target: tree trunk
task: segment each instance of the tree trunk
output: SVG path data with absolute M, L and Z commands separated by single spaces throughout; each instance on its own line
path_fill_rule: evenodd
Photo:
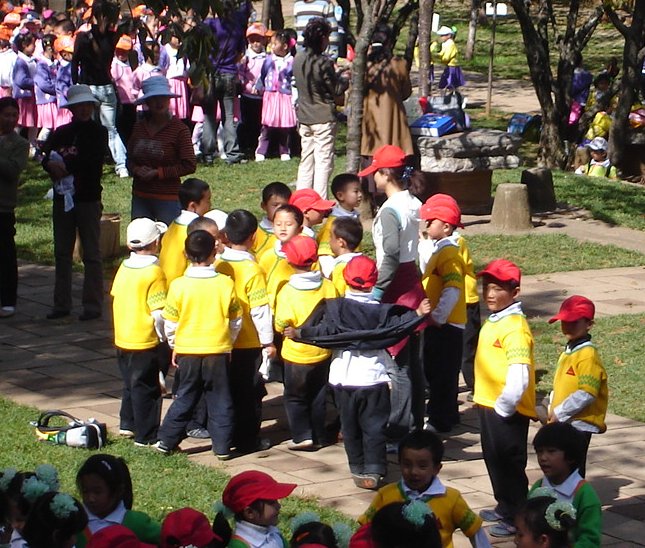
M 419 12 L 417 11 L 410 16 L 409 22 L 409 26 L 408 39 L 406 45 L 404 57 L 407 63 L 408 72 L 410 71 L 412 66 L 414 55 L 414 50 L 417 42 L 418 34 L 419 16 Z
M 270 0 L 270 24 L 272 29 L 284 29 L 284 18 L 282 8 L 282 4 L 280 0 Z
M 264 26 L 268 29 L 269 28 L 270 18 L 271 4 L 271 0 L 263 0 L 262 7 L 262 16 L 261 21 Z
M 473 57 L 475 52 L 476 34 L 479 15 L 479 11 L 481 3 L 481 0 L 471 0 L 470 17 L 467 41 L 465 52 L 465 59 L 470 61 Z
M 429 71 L 430 67 L 430 44 L 432 21 L 434 6 L 434 0 L 421 0 L 419 14 L 419 97 L 428 97 L 430 93 Z

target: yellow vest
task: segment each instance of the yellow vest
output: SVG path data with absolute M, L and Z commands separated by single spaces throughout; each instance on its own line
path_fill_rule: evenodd
M 265 275 L 266 279 L 268 300 L 271 310 L 275 312 L 276 302 L 276 297 L 281 288 L 289 281 L 290 276 L 295 273 L 293 268 L 284 257 L 278 255 L 274 246 L 261 256 L 258 262 Z
M 316 238 L 318 246 L 318 255 L 333 255 L 333 253 L 330 246 L 330 242 L 332 230 L 332 226 L 335 216 L 329 215 L 319 231 Z
M 433 308 L 438 304 L 442 290 L 447 287 L 456 287 L 460 292 L 460 297 L 447 318 L 447 323 L 465 324 L 467 319 L 466 312 L 466 304 L 464 292 L 464 264 L 457 245 L 449 243 L 433 253 L 429 260 L 422 278 L 422 285 Z
M 261 256 L 266 252 L 272 249 L 277 239 L 273 232 L 268 231 L 259 225 L 256 231 L 253 245 L 249 252 L 254 254 L 259 263 L 259 261 Z
M 465 295 L 466 304 L 473 304 L 479 302 L 478 285 L 476 276 L 474 270 L 474 264 L 468 246 L 464 237 L 460 235 L 457 241 L 459 249 L 465 268 L 464 273 Z
M 159 263 L 165 275 L 168 284 L 178 277 L 183 276 L 190 263 L 185 255 L 185 241 L 187 237 L 187 225 L 179 224 L 174 221 L 163 236 L 159 256 Z
M 439 61 L 443 64 L 451 67 L 455 67 L 459 66 L 458 59 L 458 49 L 453 39 L 448 39 L 447 41 L 443 42 L 441 46 L 441 50 L 438 55 Z

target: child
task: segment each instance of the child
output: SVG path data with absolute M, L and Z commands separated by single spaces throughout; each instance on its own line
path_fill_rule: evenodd
M 15 242 L 15 228 L 16 222 L 15 211 L 20 174 L 27 166 L 29 151 L 29 143 L 15 132 L 19 116 L 18 102 L 11 97 L 1 97 L 0 102 L 0 174 L 0 240 L 0 318 L 6 318 L 14 315 L 16 310 L 18 279 L 17 254 Z
M 269 306 L 264 273 L 250 252 L 257 227 L 257 219 L 248 211 L 240 209 L 232 212 L 228 215 L 224 229 L 228 243 L 216 265 L 217 272 L 225 274 L 234 280 L 236 293 L 242 309 L 242 328 L 235 342 L 231 356 L 231 370 L 230 381 L 235 415 L 234 444 L 241 453 L 268 448 L 268 440 L 260 440 L 259 435 L 262 416 L 262 399 L 266 393 L 259 370 L 263 357 L 263 349 L 268 358 L 273 358 L 277 352 L 273 343 L 274 336 L 271 310 Z
M 533 336 L 521 308 L 521 303 L 515 300 L 520 290 L 521 273 L 519 268 L 509 260 L 497 259 L 488 264 L 477 276 L 483 278 L 483 296 L 491 315 L 481 329 L 475 361 L 475 384 L 474 402 L 478 405 L 481 428 L 482 451 L 497 503 L 495 509 L 480 510 L 480 516 L 486 521 L 500 522 L 489 529 L 490 535 L 498 537 L 509 537 L 515 534 L 514 520 L 517 510 L 526 497 L 528 482 L 526 475 L 528 425 L 530 420 L 536 418 L 535 405 L 535 375 L 533 353 Z
M 133 72 L 133 80 L 132 85 L 133 95 L 137 98 L 143 97 L 142 85 L 143 81 L 153 76 L 165 76 L 165 71 L 159 66 L 160 52 L 160 46 L 157 42 L 151 41 L 145 44 L 142 49 L 144 56 L 145 62 L 139 65 Z M 143 110 L 143 105 L 139 104 L 136 110 Z
M 372 522 L 362 527 L 355 536 L 357 536 L 366 529 L 369 534 L 368 546 L 375 547 L 395 546 L 399 548 L 440 548 L 442 544 L 437 521 L 425 504 L 416 501 L 406 503 L 393 503 L 383 507 L 375 514 Z M 349 546 L 359 546 L 351 544 Z
M 174 450 L 183 438 L 186 427 L 201 396 L 205 397 L 208 415 L 208 428 L 213 444 L 213 451 L 219 460 L 228 460 L 231 456 L 233 425 L 233 405 L 230 392 L 228 374 L 230 353 L 241 326 L 241 309 L 235 294 L 234 282 L 226 276 L 218 274 L 213 267 L 217 241 L 207 231 L 197 230 L 186 237 L 185 248 L 186 256 L 191 263 L 185 274 L 170 283 L 163 315 L 165 321 L 164 328 L 169 345 L 173 349 L 172 364 L 181 370 L 181 384 L 159 430 L 158 451 L 167 454 Z
M 27 135 L 33 152 L 35 148 L 38 129 L 38 122 L 35 98 L 34 81 L 37 65 L 37 60 L 34 54 L 36 46 L 36 39 L 32 33 L 19 34 L 14 40 L 14 45 L 18 53 L 13 69 L 13 97 L 18 100 L 20 114 L 18 125 L 27 130 Z
M 587 164 L 583 164 L 574 171 L 578 174 L 596 177 L 604 177 L 614 179 L 618 179 L 616 167 L 611 165 L 611 163 L 607 156 L 608 143 L 604 137 L 596 137 L 587 145 L 590 150 L 591 159 Z
M 461 225 L 461 211 L 454 201 L 444 199 L 442 194 L 436 194 L 428 199 L 420 210 L 421 219 L 426 222 L 427 234 L 434 244 L 433 249 L 422 278 L 422 284 L 433 308 L 424 335 L 424 367 L 430 393 L 427 409 L 428 417 L 425 428 L 437 432 L 448 432 L 459 422 L 458 397 L 459 372 L 462 360 L 463 332 L 466 321 L 466 306 L 464 292 L 464 266 L 456 239 L 453 235 L 454 230 Z
M 330 212 L 335 204 L 334 201 L 323 199 L 314 189 L 299 189 L 294 192 L 289 199 L 289 203 L 302 211 L 303 215 L 303 227 L 302 231 L 303 235 L 313 238 L 317 237 L 313 227 L 320 225 L 325 218 Z
M 371 522 L 379 510 L 389 504 L 397 502 L 422 501 L 430 508 L 438 525 L 443 547 L 452 547 L 452 534 L 458 527 L 470 539 L 472 545 L 479 548 L 490 546 L 487 536 L 482 526 L 482 521 L 469 507 L 457 489 L 444 486 L 437 476 L 441 469 L 444 450 L 443 444 L 436 434 L 428 431 L 415 431 L 401 440 L 399 447 L 399 461 L 402 477 L 399 482 L 389 484 L 379 490 L 365 513 L 357 519 L 360 524 Z
M 122 458 L 107 454 L 95 454 L 88 458 L 77 472 L 76 479 L 76 484 L 82 498 L 83 504 L 88 516 L 88 524 L 84 531 L 77 536 L 75 548 L 84 548 L 89 540 L 97 531 L 114 524 L 119 524 L 133 531 L 140 541 L 158 545 L 160 537 L 160 525 L 143 512 L 132 510 L 133 497 L 131 476 L 126 463 Z
M 287 447 L 295 451 L 315 451 L 325 443 L 326 388 L 328 379 L 330 351 L 302 343 L 286 338 L 283 343 L 281 355 L 284 360 L 284 403 L 293 440 Z M 283 333 L 286 327 L 299 327 L 308 317 L 321 300 L 336 297 L 337 293 L 332 283 L 322 277 L 320 272 L 310 270 L 317 259 L 317 247 L 314 239 L 298 234 L 285 243 L 283 249 L 287 260 L 294 272 L 277 296 L 275 314 L 275 328 L 278 333 Z
M 460 87 L 465 85 L 465 80 L 460 66 L 458 60 L 458 50 L 454 40 L 456 33 L 456 27 L 441 26 L 437 32 L 442 43 L 440 46 L 434 42 L 431 46 L 431 52 L 436 54 L 439 61 L 446 66 L 440 80 L 438 87 L 440 89 L 456 90 Z
M 337 537 L 336 531 L 328 525 L 319 521 L 308 521 L 296 527 L 293 531 L 290 543 L 290 548 L 336 548 L 345 547 L 346 543 L 342 544 Z M 297 515 L 292 521 L 292 528 L 294 528 L 294 522 L 298 519 Z M 320 519 L 316 516 L 312 515 L 313 518 Z
M 202 513 L 192 508 L 182 508 L 169 513 L 165 518 L 162 524 L 160 548 L 177 548 L 191 546 L 195 548 L 217 548 L 226 546 L 222 539 L 212 530 L 208 518 Z
M 359 248 L 363 235 L 363 229 L 360 222 L 352 217 L 337 217 L 334 221 L 331 227 L 330 250 L 335 258 L 332 272 L 330 278 L 340 296 L 344 296 L 347 289 L 347 285 L 343 273 L 346 266 L 354 257 L 361 256 L 362 253 L 355 251 Z
M 292 104 L 292 97 L 291 82 L 293 75 L 293 57 L 289 49 L 296 44 L 291 44 L 291 40 L 285 31 L 276 31 L 273 35 L 271 41 L 271 53 L 266 58 L 262 66 L 260 75 L 254 86 L 258 93 L 263 92 L 262 103 L 262 127 L 257 148 L 255 152 L 255 161 L 260 162 L 265 160 L 269 146 L 269 140 L 271 129 L 278 135 L 279 152 L 281 161 L 287 161 L 291 159 L 289 144 L 289 138 L 292 128 L 296 127 L 297 122 L 295 110 Z
M 13 79 L 13 69 L 17 55 L 11 46 L 12 30 L 10 26 L 3 22 L 0 26 L 0 98 L 5 97 L 12 97 Z
M 70 123 L 72 119 L 71 110 L 64 108 L 66 101 L 68 90 L 72 86 L 71 65 L 74 49 L 74 39 L 70 36 L 59 36 L 55 41 L 54 46 L 59 56 L 57 63 L 55 85 L 58 110 L 56 125 L 58 127 Z
M 56 70 L 56 64 L 54 58 L 54 42 L 56 38 L 52 33 L 43 37 L 42 41 L 43 49 L 41 58 L 37 61 L 36 70 L 34 77 L 34 86 L 38 123 L 41 129 L 38 135 L 37 140 L 40 147 L 45 142 L 51 132 L 56 126 L 58 108 L 56 102 L 56 90 L 55 86 Z
M 575 527 L 576 517 L 576 511 L 572 505 L 560 502 L 552 495 L 539 495 L 533 494 L 520 509 L 516 518 L 516 524 L 517 532 L 515 536 L 515 545 L 519 548 L 568 548 L 572 545 L 570 541 L 570 532 Z M 599 546 L 599 542 L 593 546 Z
M 265 186 L 262 191 L 262 200 L 260 206 L 265 213 L 265 215 L 259 223 L 258 228 L 251 251 L 259 262 L 262 254 L 269 250 L 273 249 L 276 239 L 273 229 L 273 221 L 276 210 L 279 206 L 287 204 L 291 196 L 291 191 L 288 186 L 280 182 L 272 182 Z
M 163 46 L 168 55 L 169 65 L 166 73 L 171 91 L 175 95 L 170 102 L 170 113 L 179 119 L 184 120 L 188 119 L 189 110 L 187 80 L 188 80 L 188 62 L 186 58 L 179 56 L 179 49 L 181 44 L 180 37 L 176 28 L 170 25 L 170 32 L 169 41 Z
M 81 504 L 68 494 L 51 491 L 39 497 L 33 506 L 27 518 L 23 531 L 23 537 L 30 548 L 66 548 L 73 545 L 75 537 L 87 526 L 88 520 L 87 514 Z
M 222 503 L 235 514 L 235 530 L 228 548 L 284 548 L 287 544 L 277 527 L 281 505 L 278 501 L 290 495 L 297 486 L 296 484 L 279 483 L 267 474 L 257 471 L 246 471 L 232 477 L 224 489 L 222 496 Z
M 117 125 L 123 141 L 127 143 L 132 132 L 136 118 L 136 109 L 135 100 L 138 98 L 133 89 L 133 71 L 130 62 L 130 54 L 132 50 L 132 39 L 127 35 L 122 35 L 119 39 L 116 45 L 110 71 L 119 100 L 120 104 L 120 109 L 117 121 Z
M 127 244 L 132 253 L 119 267 L 112 288 L 115 343 L 119 368 L 124 382 L 120 414 L 120 434 L 134 439 L 137 447 L 156 443 L 161 411 L 161 394 L 158 377 L 160 369 L 159 356 L 159 342 L 163 337 L 163 321 L 161 313 L 165 305 L 166 289 L 166 280 L 157 258 L 160 237 L 167 229 L 165 224 L 145 218 L 132 220 L 127 229 Z
M 117 547 L 122 548 L 152 548 L 152 545 L 141 542 L 131 530 L 121 525 L 115 524 L 103 528 L 91 537 L 88 542 L 86 548 L 113 548 Z
M 553 422 L 569 422 L 579 431 L 584 442 L 583 452 L 579 471 L 581 476 L 585 477 L 587 451 L 593 433 L 602 433 L 606 431 L 605 417 L 607 410 L 608 390 L 606 373 L 597 350 L 591 340 L 590 330 L 594 323 L 595 307 L 592 301 L 582 296 L 574 295 L 563 301 L 558 314 L 550 319 L 549 324 L 560 320 L 562 331 L 568 341 L 564 351 L 560 356 L 554 378 L 554 387 L 551 397 L 549 420 Z
M 577 520 L 572 532 L 575 546 L 600 546 L 602 533 L 601 503 L 593 487 L 582 478 L 578 471 L 579 466 L 583 462 L 584 442 L 580 433 L 572 425 L 564 423 L 553 423 L 542 427 L 534 437 L 533 443 L 544 477 L 536 482 L 531 489 L 531 493 L 537 493 L 548 487 L 558 500 L 572 504 L 577 514 Z
M 183 275 L 188 266 L 188 262 L 184 254 L 184 245 L 186 238 L 188 224 L 211 209 L 211 191 L 208 184 L 203 180 L 195 178 L 188 178 L 181 185 L 178 192 L 178 197 L 182 210 L 180 214 L 170 225 L 163 239 L 159 256 L 159 263 L 164 273 L 168 285 L 175 279 Z

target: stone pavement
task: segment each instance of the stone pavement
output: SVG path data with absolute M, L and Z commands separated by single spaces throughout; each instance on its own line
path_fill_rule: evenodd
M 105 422 L 113 429 L 118 428 L 120 381 L 111 340 L 110 313 L 107 309 L 103 320 L 81 323 L 73 316 L 53 322 L 44 319 L 50 304 L 53 287 L 53 268 L 23 263 L 20 267 L 20 296 L 18 313 L 13 318 L 0 320 L 0 394 L 22 404 L 44 408 L 59 408 L 81 417 L 93 417 Z M 348 475 L 344 451 L 340 443 L 313 453 L 294 453 L 286 450 L 288 432 L 281 400 L 281 385 L 271 383 L 265 405 L 263 432 L 276 445 L 267 451 L 234 459 L 224 464 L 214 458 L 207 443 L 188 440 L 181 444 L 195 462 L 222 468 L 231 474 L 250 468 L 267 471 L 279 480 L 298 483 L 297 495 L 319 498 L 320 502 L 352 516 L 360 515 L 373 495 L 355 487 Z M 642 464 L 645 451 L 645 424 L 610 415 L 608 433 L 593 438 L 589 455 L 589 478 L 601 497 L 604 510 L 604 546 L 645 546 L 645 469 Z M 523 297 L 528 314 L 544 316 L 554 312 L 563 295 L 563 288 L 584 292 L 597 303 L 600 314 L 645 311 L 645 266 L 540 276 L 526 276 L 523 281 Z M 475 510 L 489 506 L 494 503 L 479 443 L 478 422 L 472 406 L 462 398 L 462 423 L 446 440 L 446 457 L 441 476 L 446 483 L 459 489 Z M 532 482 L 541 475 L 534 456 L 529 449 L 528 475 Z M 633 296 L 630 302 L 611 293 L 620 285 Z M 391 458 L 388 482 L 399 477 L 395 459 Z M 455 546 L 470 546 L 463 536 L 455 535 Z M 80 295 L 80 277 L 75 275 L 75 293 Z M 513 546 L 507 540 L 499 546 Z M 537 427 L 533 424 L 530 440 Z

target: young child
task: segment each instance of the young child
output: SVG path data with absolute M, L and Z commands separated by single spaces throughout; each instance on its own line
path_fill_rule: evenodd
M 361 525 L 371 522 L 377 512 L 386 505 L 397 502 L 421 501 L 429 506 L 435 518 L 444 547 L 452 547 L 452 535 L 455 529 L 459 529 L 471 540 L 471 544 L 478 548 L 490 546 L 487 536 L 482 526 L 482 520 L 471 510 L 459 491 L 453 488 L 444 486 L 437 476 L 441 469 L 444 450 L 443 444 L 436 434 L 428 431 L 415 431 L 401 440 L 398 452 L 402 478 L 399 482 L 389 484 L 379 490 L 365 513 L 357 519 Z
M 538 493 L 544 488 L 549 488 L 559 501 L 571 503 L 575 509 L 577 517 L 575 526 L 572 531 L 575 546 L 600 546 L 602 533 L 601 503 L 593 487 L 582 478 L 578 471 L 579 466 L 583 462 L 584 442 L 581 435 L 572 425 L 565 423 L 552 423 L 542 427 L 534 437 L 533 446 L 537 454 L 539 464 L 545 476 L 533 485 L 529 494 Z
M 133 531 L 140 541 L 158 545 L 160 537 L 160 525 L 143 512 L 132 510 L 133 498 L 132 482 L 129 470 L 125 461 L 121 458 L 106 454 L 95 454 L 88 458 L 77 472 L 76 479 L 76 484 L 82 498 L 83 504 L 88 516 L 88 524 L 84 531 L 77 535 L 75 547 L 84 548 L 91 537 L 98 531 L 113 524 L 119 524 Z
M 291 196 L 291 191 L 288 186 L 280 182 L 272 182 L 265 186 L 262 191 L 262 200 L 260 206 L 265 213 L 265 215 L 258 224 L 258 228 L 251 251 L 259 262 L 263 253 L 272 249 L 276 241 L 276 237 L 273 230 L 273 220 L 277 208 L 288 203 Z
M 514 520 L 517 510 L 526 497 L 528 482 L 526 474 L 528 425 L 530 420 L 536 418 L 535 405 L 535 375 L 533 353 L 533 337 L 520 303 L 516 299 L 520 292 L 521 270 L 509 260 L 497 259 L 488 264 L 477 276 L 483 278 L 483 297 L 491 314 L 481 329 L 475 361 L 475 386 L 474 401 L 478 406 L 481 429 L 482 451 L 497 503 L 495 508 L 480 511 L 480 516 L 486 521 L 500 522 L 489 529 L 490 535 L 498 537 L 508 537 L 515 534 Z
M 303 227 L 302 231 L 303 235 L 316 239 L 314 228 L 322 223 L 325 218 L 331 211 L 336 202 L 323 199 L 314 189 L 301 189 L 295 191 L 291 196 L 289 200 L 289 204 L 293 205 L 302 211 L 303 215 Z
M 178 197 L 182 210 L 180 214 L 170 225 L 163 239 L 159 256 L 159 263 L 164 273 L 168 285 L 175 279 L 183 275 L 189 263 L 184 253 L 184 246 L 187 234 L 187 226 L 195 219 L 211 209 L 211 191 L 208 183 L 200 179 L 194 178 L 188 178 L 181 185 L 178 192 Z
M 41 147 L 48 137 L 50 133 L 56 126 L 58 109 L 56 101 L 56 90 L 55 86 L 56 70 L 56 65 L 54 57 L 54 42 L 56 38 L 53 34 L 42 37 L 43 52 L 36 65 L 36 70 L 34 76 L 34 89 L 39 128 L 41 128 L 37 138 L 38 147 Z
M 297 124 L 296 114 L 292 102 L 293 57 L 290 51 L 291 47 L 295 46 L 285 31 L 278 31 L 273 34 L 271 41 L 271 53 L 265 59 L 258 79 L 254 85 L 258 93 L 262 92 L 262 127 L 257 147 L 255 153 L 255 161 L 260 162 L 265 160 L 269 147 L 269 140 L 271 131 L 277 134 L 281 161 L 289 161 L 291 157 L 289 145 L 289 139 L 291 131 Z
M 325 442 L 326 389 L 328 380 L 330 351 L 284 338 L 281 354 L 284 361 L 284 403 L 293 440 L 287 447 L 295 451 L 314 451 L 320 448 Z M 283 248 L 286 258 L 294 273 L 278 294 L 276 301 L 275 318 L 275 328 L 278 333 L 283 333 L 286 327 L 299 327 L 308 317 L 321 300 L 338 297 L 332 282 L 323 278 L 320 272 L 310 270 L 317 259 L 317 247 L 314 239 L 298 234 L 285 243 Z
M 133 78 L 132 87 L 133 93 L 136 98 L 143 96 L 142 85 L 143 81 L 153 76 L 165 76 L 166 71 L 159 66 L 160 52 L 160 46 L 156 41 L 151 41 L 142 46 L 142 51 L 144 55 L 145 62 L 139 65 L 133 72 Z M 143 105 L 139 104 L 137 108 L 139 111 L 143 110 Z
M 426 222 L 426 231 L 434 245 L 422 278 L 422 284 L 433 308 L 424 335 L 424 369 L 430 392 L 427 408 L 428 417 L 425 428 L 437 432 L 448 432 L 459 422 L 458 399 L 459 370 L 461 366 L 463 343 L 463 332 L 466 321 L 466 307 L 464 291 L 464 276 L 465 268 L 456 239 L 452 235 L 457 226 L 462 226 L 460 209 L 454 201 L 444 199 L 444 194 L 436 194 L 428 199 L 420 210 L 421 219 Z
M 590 150 L 591 158 L 589 162 L 578 167 L 575 171 L 576 174 L 598 177 L 604 177 L 614 179 L 618 179 L 616 167 L 612 165 L 607 156 L 608 143 L 606 139 L 602 137 L 596 137 L 587 145 Z
M 71 122 L 72 118 L 70 109 L 64 108 L 66 103 L 68 90 L 72 86 L 71 65 L 74 49 L 74 37 L 64 35 L 57 38 L 54 44 L 55 49 L 60 57 L 57 61 L 55 84 L 58 111 L 56 123 L 56 128 Z
M 358 251 L 363 235 L 363 228 L 360 222 L 352 217 L 337 217 L 334 221 L 331 227 L 330 249 L 334 257 L 334 264 L 330 278 L 340 296 L 344 296 L 347 289 L 347 285 L 343 273 L 346 266 L 353 258 L 363 254 Z
M 211 529 L 211 525 L 206 515 L 192 508 L 182 508 L 169 513 L 165 518 L 162 524 L 160 548 L 176 548 L 192 546 L 195 548 L 224 548 L 226 545 L 220 537 Z
M 529 495 L 529 498 L 520 509 L 516 517 L 516 527 L 515 544 L 517 548 L 568 548 L 573 545 L 570 541 L 571 530 L 575 527 L 576 517 L 576 512 L 572 505 L 559 501 L 552 495 L 542 495 L 538 494 Z M 601 544 L 593 544 L 598 547 Z
M 168 454 L 176 448 L 185 435 L 186 427 L 201 396 L 205 397 L 208 415 L 208 428 L 213 444 L 213 451 L 219 460 L 231 459 L 233 424 L 233 405 L 230 392 L 228 374 L 230 353 L 241 326 L 241 309 L 235 294 L 234 282 L 228 277 L 217 273 L 213 267 L 217 242 L 207 231 L 197 230 L 186 237 L 185 248 L 186 256 L 191 263 L 185 274 L 170 283 L 163 315 L 165 321 L 164 328 L 169 345 L 173 349 L 172 364 L 181 370 L 181 384 L 159 430 L 159 441 L 156 447 L 160 452 Z
M 175 27 L 170 26 L 169 41 L 163 46 L 168 56 L 169 64 L 166 74 L 170 87 L 171 91 L 176 97 L 171 98 L 170 105 L 170 113 L 179 119 L 184 120 L 188 118 L 189 113 L 188 90 L 187 86 L 188 74 L 188 61 L 184 58 L 179 56 L 179 50 L 181 43 L 179 34 Z
M 550 319 L 549 324 L 560 320 L 562 331 L 568 341 L 564 351 L 560 356 L 555 374 L 549 416 L 550 422 L 569 422 L 579 431 L 584 442 L 583 451 L 579 472 L 581 476 L 585 477 L 587 451 L 593 433 L 602 433 L 606 431 L 605 417 L 607 411 L 608 397 L 607 374 L 589 332 L 594 323 L 595 307 L 592 301 L 582 296 L 573 295 L 563 302 L 557 315 Z
M 121 525 L 115 524 L 103 528 L 91 537 L 88 542 L 86 548 L 113 548 L 117 547 L 128 548 L 151 548 L 150 544 L 141 542 L 131 530 Z
M 119 39 L 116 45 L 110 71 L 119 100 L 120 104 L 120 110 L 117 122 L 117 126 L 124 143 L 127 143 L 132 132 L 136 118 L 136 107 L 135 102 L 137 95 L 133 89 L 133 71 L 130 62 L 130 56 L 132 49 L 132 39 L 127 35 L 122 35 Z
M 76 536 L 87 526 L 88 518 L 83 506 L 75 499 L 68 494 L 51 491 L 40 496 L 34 504 L 28 516 L 23 529 L 23 537 L 30 548 L 67 548 L 73 545 Z
M 297 486 L 296 484 L 279 483 L 267 474 L 257 471 L 246 471 L 232 477 L 224 489 L 222 496 L 222 502 L 235 516 L 235 529 L 228 548 L 283 548 L 287 546 L 287 541 L 282 536 L 277 526 L 281 506 L 278 501 L 290 495 Z
M 37 66 L 37 60 L 34 54 L 36 47 L 36 37 L 30 33 L 24 34 L 18 34 L 14 40 L 14 45 L 18 53 L 13 69 L 13 97 L 18 100 L 20 115 L 18 125 L 27 130 L 27 137 L 34 152 L 38 130 L 38 122 L 36 105 L 35 101 L 34 78 Z
M 441 26 L 437 32 L 437 34 L 442 42 L 440 46 L 434 42 L 431 46 L 431 52 L 437 54 L 437 59 L 446 66 L 439 82 L 438 89 L 456 90 L 466 84 L 458 59 L 458 49 L 454 40 L 456 33 L 456 27 Z
M 120 413 L 120 434 L 134 439 L 135 445 L 142 446 L 156 443 L 161 413 L 161 393 L 158 379 L 161 365 L 159 361 L 159 342 L 163 337 L 163 321 L 161 314 L 165 305 L 166 289 L 166 280 L 157 258 L 160 238 L 167 229 L 165 224 L 145 218 L 132 220 L 127 229 L 127 244 L 131 252 L 130 257 L 123 261 L 115 277 L 112 288 L 115 345 L 117 349 L 117 359 L 124 384 Z
M 268 303 L 265 275 L 250 251 L 257 228 L 257 221 L 251 212 L 240 209 L 232 212 L 228 215 L 224 229 L 228 243 L 216 264 L 216 271 L 229 277 L 234 280 L 236 293 L 242 309 L 242 328 L 235 342 L 231 356 L 231 368 L 230 381 L 235 417 L 234 444 L 239 452 L 250 452 L 255 450 L 268 448 L 268 440 L 260 440 L 259 436 L 262 417 L 262 398 L 267 394 L 259 370 L 263 357 L 263 349 L 268 358 L 273 358 L 277 352 L 273 343 L 274 336 L 271 310 Z
M 294 524 L 298 521 L 299 515 L 293 518 L 291 524 L 293 532 L 291 537 L 290 548 L 339 548 L 347 546 L 348 539 L 339 538 L 341 533 L 328 525 L 319 521 L 317 516 L 314 514 L 310 516 L 317 521 L 308 521 L 297 526 Z M 346 539 L 346 542 L 341 542 Z

